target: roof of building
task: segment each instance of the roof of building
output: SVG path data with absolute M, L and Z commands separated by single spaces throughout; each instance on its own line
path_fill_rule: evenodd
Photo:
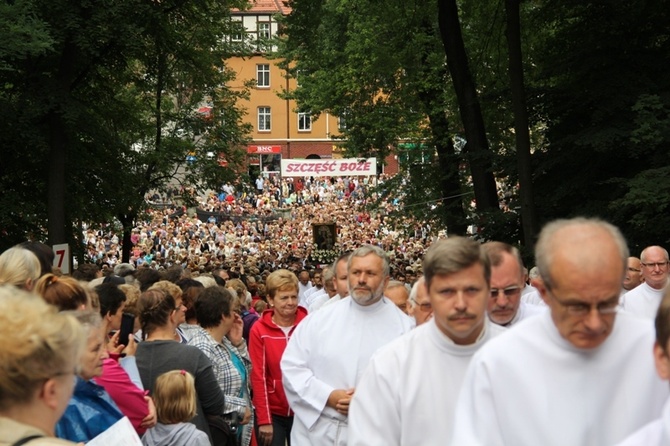
M 234 11 L 244 14 L 273 13 L 280 13 L 286 15 L 290 13 L 291 9 L 288 5 L 288 0 L 249 0 L 249 8 L 243 11 L 235 10 Z

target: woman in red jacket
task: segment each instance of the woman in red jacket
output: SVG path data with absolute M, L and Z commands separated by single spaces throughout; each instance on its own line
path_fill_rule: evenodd
M 248 347 L 252 364 L 251 381 L 258 431 L 257 438 L 261 446 L 290 445 L 290 433 L 293 420 L 293 413 L 290 409 L 283 389 L 280 362 L 289 339 L 298 323 L 307 315 L 307 311 L 298 305 L 298 280 L 295 274 L 285 269 L 281 269 L 270 274 L 266 280 L 266 289 L 270 308 L 264 311 L 261 317 L 252 327 Z

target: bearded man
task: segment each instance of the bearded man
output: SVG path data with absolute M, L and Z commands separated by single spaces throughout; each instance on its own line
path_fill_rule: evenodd
M 349 405 L 359 380 L 371 357 L 380 347 L 412 329 L 412 320 L 391 301 L 382 295 L 389 280 L 389 262 L 384 252 L 376 246 L 365 245 L 352 252 L 347 263 L 347 271 L 350 299 L 344 299 L 333 304 L 328 310 L 310 314 L 295 330 L 284 353 L 281 363 L 284 387 L 289 404 L 295 414 L 290 441 L 295 445 L 310 444 L 314 446 L 347 445 L 347 421 Z

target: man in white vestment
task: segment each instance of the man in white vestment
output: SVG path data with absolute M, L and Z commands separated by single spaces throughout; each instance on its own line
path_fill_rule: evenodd
M 316 297 L 310 305 L 308 311 L 311 313 L 317 310 L 328 301 L 332 298 L 337 295 L 337 291 L 335 287 L 334 280 L 335 275 L 333 266 L 329 266 L 324 268 L 322 273 L 323 289 L 323 293 Z M 346 267 L 346 261 L 345 263 L 345 269 Z
M 389 299 L 402 311 L 406 314 L 409 314 L 409 291 L 403 282 L 395 280 L 390 280 L 384 291 L 384 295 Z
M 425 283 L 425 276 L 421 276 L 414 284 L 410 292 L 409 300 L 410 302 L 409 315 L 414 317 L 416 326 L 418 326 L 426 322 L 432 318 L 433 314 L 432 307 Z
M 458 401 L 451 446 L 541 445 L 546 446 L 605 446 L 615 444 L 659 415 L 669 392 L 667 386 L 656 376 L 651 352 L 654 340 L 653 326 L 648 321 L 617 311 L 628 251 L 624 238 L 617 228 L 600 220 L 579 218 L 552 222 L 543 228 L 536 246 L 536 260 L 541 276 L 535 284 L 549 308 L 545 313 L 528 319 L 484 345 L 473 358 L 467 372 Z
M 313 287 L 312 283 L 310 280 L 310 273 L 306 270 L 302 270 L 298 275 L 299 282 L 298 287 L 299 285 L 299 290 L 298 294 L 299 300 L 299 305 L 307 309 L 306 298 L 305 293 Z
M 322 304 L 319 308 L 327 308 L 341 300 L 349 296 L 349 287 L 347 266 L 349 257 L 349 253 L 342 254 L 335 262 L 334 267 L 335 275 L 333 280 L 337 291 L 337 294 Z M 313 310 L 319 309 L 317 307 Z
M 433 319 L 381 348 L 373 357 L 359 384 L 352 400 L 349 421 L 349 444 L 365 446 L 404 446 L 443 445 L 452 433 L 455 404 L 466 369 L 474 353 L 487 341 L 506 329 L 489 322 L 485 308 L 489 299 L 489 285 L 490 271 L 489 260 L 478 242 L 461 237 L 452 237 L 432 243 L 423 260 L 425 284 L 433 310 Z
M 627 265 L 627 269 L 622 286 L 626 293 L 627 292 L 632 290 L 641 284 L 643 280 L 642 275 L 641 262 L 638 257 L 632 256 L 628 258 Z
M 656 341 L 654 345 L 654 356 L 657 374 L 665 381 L 670 381 L 670 287 L 666 287 L 664 294 L 655 319 L 656 335 Z M 665 446 L 670 445 L 670 400 L 668 400 L 664 407 L 660 418 L 648 424 L 630 436 L 616 446 Z
M 488 316 L 493 323 L 503 326 L 509 327 L 529 317 L 540 314 L 545 311 L 544 307 L 531 304 L 521 301 L 522 290 L 526 284 L 523 263 L 518 249 L 506 243 L 493 241 L 484 244 L 483 249 L 489 257 L 491 265 L 490 298 L 487 303 L 487 310 Z
M 641 265 L 641 274 L 644 282 L 632 290 L 625 294 L 623 306 L 626 311 L 637 316 L 650 319 L 654 318 L 662 297 L 664 288 L 668 283 L 669 268 L 668 261 L 668 251 L 659 246 L 651 246 L 644 249 L 640 255 Z
M 321 296 L 327 294 L 323 286 L 323 270 L 319 268 L 314 271 L 311 280 L 314 286 L 305 292 L 305 303 L 307 310 L 311 306 L 316 299 Z
M 410 330 L 413 324 L 410 318 L 399 310 L 392 302 L 383 296 L 383 291 L 389 279 L 389 262 L 383 250 L 373 245 L 365 245 L 353 251 L 347 263 L 347 269 L 350 298 L 338 301 L 327 310 L 322 310 L 308 315 L 296 328 L 287 346 L 281 361 L 284 388 L 289 404 L 295 415 L 291 433 L 291 442 L 295 445 L 331 445 L 342 446 L 347 444 L 347 428 L 349 403 L 371 356 L 382 346 Z

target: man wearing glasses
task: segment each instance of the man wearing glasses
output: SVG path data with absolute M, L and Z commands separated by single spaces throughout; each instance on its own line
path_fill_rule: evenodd
M 535 285 L 548 306 L 548 311 L 530 319 L 484 345 L 471 361 L 458 402 L 451 445 L 511 445 L 578 446 L 615 444 L 661 414 L 663 405 L 668 396 L 668 389 L 654 372 L 652 349 L 654 341 L 653 327 L 648 322 L 617 310 L 628 250 L 620 230 L 608 223 L 594 219 L 577 218 L 552 222 L 543 228 L 536 246 L 536 263 L 541 274 Z
M 410 305 L 408 314 L 415 319 L 416 327 L 428 321 L 433 316 L 430 300 L 425 284 L 425 277 L 421 276 L 413 285 L 409 297 L 409 303 Z
M 490 263 L 479 242 L 458 236 L 434 242 L 427 252 L 423 261 L 425 288 L 432 304 L 433 318 L 427 322 L 382 348 L 372 359 L 362 377 L 352 401 L 349 419 L 349 446 L 416 446 L 444 444 L 453 431 L 454 410 L 465 372 L 473 356 L 485 343 L 505 330 L 487 320 L 486 307 L 489 296 Z
M 662 298 L 664 288 L 668 282 L 669 267 L 668 262 L 668 252 L 663 248 L 659 246 L 649 246 L 643 250 L 640 256 L 641 274 L 644 282 L 626 294 L 624 300 L 624 309 L 628 312 L 637 316 L 650 319 L 654 318 Z
M 491 291 L 490 298 L 487 303 L 487 314 L 492 322 L 499 325 L 509 327 L 524 319 L 541 313 L 545 310 L 544 306 L 533 305 L 521 301 L 521 295 L 525 284 L 523 263 L 518 250 L 513 246 L 500 242 L 488 242 L 483 245 L 483 249 L 489 257 L 491 264 Z
M 641 263 L 638 257 L 632 256 L 628 258 L 627 268 L 622 286 L 625 293 L 632 290 L 641 284 L 643 280 L 641 273 Z

